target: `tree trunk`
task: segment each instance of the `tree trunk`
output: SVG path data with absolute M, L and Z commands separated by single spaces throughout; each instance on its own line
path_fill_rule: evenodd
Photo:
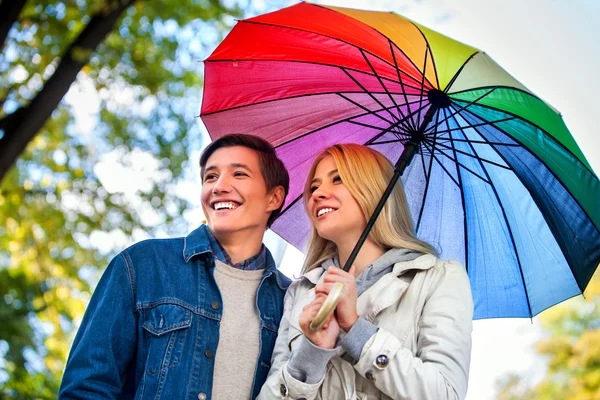
M 0 129 L 4 131 L 4 135 L 0 140 L 0 182 L 9 169 L 33 138 L 43 127 L 45 123 L 59 104 L 79 72 L 87 63 L 90 55 L 112 30 L 122 13 L 132 4 L 134 0 L 119 1 L 119 6 L 107 12 L 95 15 L 73 43 L 69 47 L 65 53 L 52 76 L 28 106 L 19 109 L 0 120 Z M 12 0 L 3 0 L 3 4 Z
M 27 0 L 2 0 L 0 4 L 0 51 L 5 44 L 8 33 L 13 24 L 17 21 L 20 14 Z

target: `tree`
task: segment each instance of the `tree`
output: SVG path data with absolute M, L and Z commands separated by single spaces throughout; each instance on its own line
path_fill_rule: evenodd
M 522 377 L 511 375 L 500 383 L 501 391 L 498 400 L 534 399 L 543 400 L 559 399 L 564 400 L 600 400 L 600 271 L 596 271 L 585 292 L 586 298 L 578 297 L 544 312 L 541 317 L 545 338 L 536 345 L 536 352 L 548 359 L 548 369 L 546 375 L 541 382 L 534 386 L 529 385 Z
M 173 0 L 153 1 L 131 0 L 1 0 L 0 42 L 2 47 L 0 61 L 0 328 L 0 398 L 55 398 L 74 330 L 82 316 L 92 288 L 114 250 L 99 248 L 97 237 L 103 234 L 128 241 L 151 236 L 184 233 L 188 226 L 181 219 L 188 202 L 177 194 L 180 180 L 188 159 L 188 148 L 200 148 L 200 130 L 196 117 L 200 109 L 201 77 L 200 62 L 241 12 L 238 6 L 221 4 L 219 0 Z M 153 179 L 137 183 L 133 188 L 112 188 L 110 172 L 125 173 L 141 169 L 153 175 Z M 72 102 L 95 103 L 92 120 L 77 117 L 79 105 Z M 64 96 L 69 90 L 75 100 L 67 101 Z M 91 128 L 81 129 L 81 123 L 89 123 Z

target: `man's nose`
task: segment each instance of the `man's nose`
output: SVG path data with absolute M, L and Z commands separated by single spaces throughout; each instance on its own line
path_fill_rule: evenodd
M 231 186 L 229 178 L 226 174 L 221 174 L 215 183 L 213 187 L 213 193 L 227 193 L 231 191 Z

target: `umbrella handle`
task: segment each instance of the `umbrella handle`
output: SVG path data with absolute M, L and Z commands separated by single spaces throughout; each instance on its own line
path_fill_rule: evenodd
M 337 305 L 341 299 L 344 293 L 345 289 L 345 285 L 341 282 L 337 282 L 332 289 L 318 312 L 313 320 L 310 324 L 310 331 L 316 332 L 320 330 L 331 315 L 334 311 Z

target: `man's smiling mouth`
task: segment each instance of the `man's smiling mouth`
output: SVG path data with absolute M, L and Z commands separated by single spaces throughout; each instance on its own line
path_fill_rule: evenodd
M 213 209 L 218 210 L 216 211 L 223 210 L 231 210 L 235 209 L 239 207 L 239 204 L 235 202 L 231 201 L 226 201 L 224 202 L 217 202 L 213 203 Z

